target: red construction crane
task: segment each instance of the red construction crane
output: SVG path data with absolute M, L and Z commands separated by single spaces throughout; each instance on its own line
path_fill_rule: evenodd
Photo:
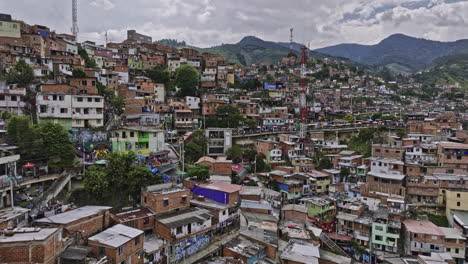
M 306 50 L 307 52 L 307 47 L 302 45 L 301 49 L 302 53 L 301 62 L 301 81 L 300 102 L 300 115 L 301 119 L 300 128 L 300 134 L 301 138 L 305 138 L 306 136 L 307 111 L 306 90 L 307 92 L 306 75 L 306 71 L 307 55 Z

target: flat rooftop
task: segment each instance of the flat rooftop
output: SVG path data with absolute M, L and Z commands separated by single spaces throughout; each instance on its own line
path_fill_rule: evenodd
M 289 244 L 283 251 L 281 255 L 281 259 L 284 259 L 300 263 L 313 264 L 318 264 L 319 262 L 318 260 L 320 257 L 319 245 L 316 245 L 300 240 L 291 239 Z
M 123 210 L 118 211 L 114 211 L 112 212 L 113 218 L 117 221 L 121 223 L 138 219 L 154 216 L 156 214 L 149 209 L 144 207 L 140 207 L 142 208 L 134 208 Z
M 41 241 L 45 240 L 50 236 L 55 233 L 59 231 L 61 228 L 18 228 L 12 230 L 14 234 L 12 235 L 14 236 L 3 236 L 5 237 L 0 236 L 0 244 L 5 243 L 27 242 L 34 241 Z
M 109 210 L 113 207 L 103 206 L 83 206 L 85 207 L 80 207 L 76 209 L 58 214 L 51 216 L 47 218 L 42 218 L 35 221 L 35 222 L 40 223 L 66 224 L 71 223 L 80 219 L 88 217 L 98 213 L 105 210 Z
M 98 234 L 89 238 L 88 240 L 97 242 L 101 244 L 109 246 L 115 248 L 119 247 L 130 241 L 136 237 L 144 233 L 143 231 L 123 225 L 118 224 Z
M 195 208 L 190 208 L 186 210 L 168 214 L 157 217 L 156 216 L 156 220 L 165 225 L 171 228 L 175 228 L 186 225 L 192 223 L 202 223 L 214 216 L 209 210 L 201 208 Z

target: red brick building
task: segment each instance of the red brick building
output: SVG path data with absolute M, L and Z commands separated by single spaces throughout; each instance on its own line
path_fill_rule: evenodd
M 146 190 L 142 192 L 141 201 L 142 206 L 147 207 L 153 212 L 155 216 L 187 209 L 190 207 L 190 190 L 172 185 L 172 182 L 167 184 L 162 184 L 154 185 L 146 187 Z
M 71 240 L 65 239 L 62 238 L 62 228 L 23 228 L 14 230 L 4 236 L 0 236 L 0 263 L 44 263 L 51 264 L 56 263 L 57 258 L 64 248 L 68 245 Z
M 131 208 L 126 210 L 114 211 L 111 214 L 111 219 L 113 223 L 126 225 L 127 226 L 141 230 L 152 230 L 154 226 L 154 219 L 155 213 L 148 208 Z
M 88 239 L 88 244 L 91 248 L 92 255 L 97 258 L 101 258 L 105 256 L 114 263 L 144 263 L 140 256 L 142 254 L 144 241 L 144 232 L 140 230 L 123 225 L 118 224 Z
M 35 223 L 40 226 L 49 227 L 59 227 L 64 228 L 64 236 L 74 236 L 78 231 L 81 236 L 86 238 L 90 235 L 103 230 L 109 226 L 110 222 L 110 215 L 109 211 L 112 207 L 100 206 L 85 206 L 76 209 L 44 218 L 36 220 Z

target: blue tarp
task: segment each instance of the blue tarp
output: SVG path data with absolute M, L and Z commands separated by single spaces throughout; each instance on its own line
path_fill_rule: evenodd
M 209 189 L 206 189 L 202 187 L 196 186 L 194 186 L 191 190 L 194 194 L 205 197 L 206 198 L 220 203 L 227 204 L 229 203 L 229 194 L 221 191 Z

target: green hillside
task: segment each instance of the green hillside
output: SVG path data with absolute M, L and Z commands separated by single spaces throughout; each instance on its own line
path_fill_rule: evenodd
M 434 61 L 433 65 L 429 69 L 429 70 L 415 76 L 417 80 L 418 80 L 428 85 L 442 84 L 453 84 L 458 83 L 464 88 L 468 90 L 468 53 L 464 53 L 440 58 Z

